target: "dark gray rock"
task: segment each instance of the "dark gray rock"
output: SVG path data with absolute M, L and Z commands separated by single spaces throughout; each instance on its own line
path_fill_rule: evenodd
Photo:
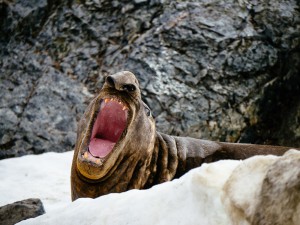
M 45 213 L 43 206 L 43 205 L 40 199 L 28 199 L 20 201 L 0 207 L 0 217 L 1 225 L 13 225 L 23 220 L 31 218 L 34 218 L 41 215 Z
M 76 123 L 93 94 L 100 88 L 105 75 L 122 70 L 130 70 L 138 76 L 142 89 L 143 98 L 153 111 L 156 118 L 158 130 L 171 134 L 223 141 L 280 144 L 292 146 L 300 146 L 300 99 L 300 79 L 299 75 L 300 63 L 300 24 L 299 1 L 294 0 L 284 1 L 275 0 L 261 1 L 218 1 L 214 0 L 192 1 L 142 1 L 115 1 L 99 0 L 73 1 L 1 1 L 0 9 L 0 41 L 0 158 L 4 158 L 48 151 L 70 151 L 74 146 L 76 134 Z

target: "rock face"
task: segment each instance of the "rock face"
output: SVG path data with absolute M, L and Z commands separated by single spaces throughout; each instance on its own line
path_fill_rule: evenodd
M 0 220 L 2 225 L 13 225 L 21 221 L 29 218 L 33 218 L 41 215 L 45 213 L 42 202 L 38 199 L 28 199 L 20 201 L 0 207 Z
M 101 86 L 104 76 L 122 70 L 130 70 L 138 76 L 143 92 L 143 98 L 153 111 L 156 118 L 158 130 L 170 134 L 222 141 L 261 143 L 295 146 L 300 146 L 300 72 L 300 24 L 299 1 L 294 0 L 284 1 L 275 0 L 263 1 L 218 1 L 214 0 L 186 1 L 155 0 L 151 1 L 116 1 L 98 0 L 70 1 L 38 0 L 34 1 L 15 0 L 0 2 L 0 61 L 0 158 L 50 151 L 67 151 L 73 148 L 75 141 L 77 120 L 82 113 L 89 99 Z

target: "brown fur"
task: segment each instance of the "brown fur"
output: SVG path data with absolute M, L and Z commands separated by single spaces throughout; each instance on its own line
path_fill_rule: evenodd
M 191 169 L 199 166 L 205 162 L 211 162 L 223 159 L 243 159 L 260 154 L 270 154 L 281 155 L 290 148 L 286 147 L 225 143 L 209 141 L 185 137 L 176 137 L 156 132 L 154 120 L 151 115 L 147 115 L 147 111 L 141 99 L 141 95 L 138 82 L 134 75 L 126 70 L 113 75 L 109 76 L 99 94 L 93 99 L 79 123 L 77 134 L 77 140 L 73 160 L 71 174 L 71 178 L 72 200 L 82 197 L 89 197 L 94 198 L 106 194 L 114 192 L 122 192 L 131 189 L 143 189 L 179 177 Z M 90 138 L 92 128 L 99 109 L 101 99 L 117 96 L 129 109 L 129 114 L 127 128 L 114 148 L 111 154 L 101 160 L 100 164 L 84 158 L 82 155 L 86 151 Z M 135 90 L 128 91 L 131 87 Z

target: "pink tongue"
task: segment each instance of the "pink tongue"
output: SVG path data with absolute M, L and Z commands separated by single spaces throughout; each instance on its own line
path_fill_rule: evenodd
M 94 156 L 100 157 L 102 158 L 106 156 L 113 148 L 115 144 L 115 143 L 108 140 L 99 139 L 97 138 L 93 138 L 90 142 L 89 149 L 90 153 Z
M 112 101 L 105 103 L 104 100 L 101 104 L 100 111 L 97 116 L 96 120 L 93 127 L 89 148 L 90 153 L 95 157 L 100 157 L 102 158 L 108 155 L 112 150 L 114 146 L 119 139 L 126 126 L 127 120 L 127 112 L 122 110 L 123 106 L 114 101 Z

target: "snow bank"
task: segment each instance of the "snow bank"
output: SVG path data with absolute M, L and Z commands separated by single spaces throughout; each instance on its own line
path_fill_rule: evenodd
M 27 198 L 35 197 L 40 198 L 43 202 L 47 213 L 39 217 L 23 221 L 19 223 L 23 225 L 30 224 L 43 224 L 85 225 L 108 224 L 119 225 L 156 224 L 160 225 L 169 224 L 175 224 L 225 225 L 238 224 L 249 225 L 247 219 L 251 219 L 259 206 L 258 201 L 261 197 L 260 191 L 267 172 L 281 157 L 271 156 L 256 156 L 243 161 L 226 160 L 208 164 L 204 164 L 199 168 L 192 170 L 178 179 L 155 186 L 147 190 L 133 190 L 118 194 L 111 194 L 94 199 L 79 199 L 74 202 L 70 201 L 70 175 L 71 161 L 73 152 L 65 153 L 48 153 L 36 156 L 28 156 L 0 161 L 0 177 L 1 181 L 0 188 L 0 206 Z M 287 161 L 291 159 L 297 164 L 300 158 L 300 152 L 293 151 L 282 159 Z M 299 182 L 296 178 L 300 168 L 292 165 L 294 172 L 290 174 L 294 181 Z M 300 214 L 300 203 L 297 209 L 293 205 L 289 210 L 293 210 L 294 216 Z M 273 190 L 277 190 L 277 183 L 275 178 Z M 287 172 L 284 176 L 290 173 L 287 167 Z M 295 189 L 293 194 L 299 194 Z M 291 224 L 299 224 L 297 221 Z
M 87 225 L 94 224 L 129 224 L 133 225 L 174 224 L 211 224 L 226 225 L 230 224 L 230 220 L 225 212 L 221 200 L 222 187 L 228 178 L 232 171 L 240 162 L 236 161 L 219 161 L 221 162 L 210 164 L 205 164 L 200 168 L 194 169 L 179 179 L 156 186 L 148 190 L 133 190 L 119 194 L 111 194 L 95 199 L 79 199 L 65 207 L 63 210 L 59 209 L 35 219 L 25 221 L 20 224 L 73 224 Z

